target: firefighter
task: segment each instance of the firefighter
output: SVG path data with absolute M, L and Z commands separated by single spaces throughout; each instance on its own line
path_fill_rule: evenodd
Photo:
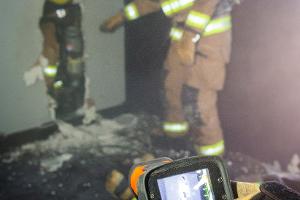
M 69 113 L 73 113 L 84 104 L 85 83 L 83 53 L 83 38 L 81 28 L 81 9 L 80 5 L 72 0 L 45 0 L 42 17 L 41 16 L 39 26 L 44 38 L 42 52 L 39 58 L 33 68 L 38 69 L 34 67 L 41 68 L 43 77 L 47 87 L 47 92 L 54 105 L 56 103 L 56 115 L 63 116 Z M 32 78 L 31 82 L 27 72 L 25 75 L 25 82 L 27 78 L 28 85 L 33 84 L 35 80 Z
M 162 10 L 166 16 L 171 18 L 174 26 L 170 31 L 171 43 L 164 65 L 166 73 L 164 85 L 166 108 L 165 118 L 162 126 L 165 134 L 171 137 L 180 137 L 185 136 L 189 132 L 193 134 L 194 148 L 199 155 L 211 156 L 212 155 L 222 155 L 225 149 L 224 145 L 223 134 L 218 115 L 217 102 L 217 93 L 223 88 L 225 77 L 225 65 L 229 62 L 231 42 L 231 19 L 230 14 L 232 7 L 238 0 L 135 0 L 126 5 L 124 9 L 104 22 L 100 29 L 105 32 L 112 32 L 126 21 L 131 21 L 155 11 Z

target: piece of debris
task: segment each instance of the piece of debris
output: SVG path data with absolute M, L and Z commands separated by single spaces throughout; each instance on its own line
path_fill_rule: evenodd
M 293 174 L 300 174 L 300 159 L 299 155 L 296 154 L 294 155 L 293 156 L 290 163 L 288 164 L 287 168 L 288 172 L 292 173 Z
M 19 151 L 15 151 L 17 152 L 13 152 L 8 155 L 6 155 L 2 158 L 2 162 L 8 164 L 9 164 L 13 162 L 17 159 L 18 159 L 18 158 L 21 154 L 21 152 Z
M 272 164 L 268 163 L 263 163 L 263 165 L 267 172 L 267 174 L 274 174 L 283 172 L 282 169 L 281 165 L 280 165 L 279 161 L 273 161 L 273 163 Z
M 102 119 L 100 124 L 95 123 L 88 126 L 83 125 L 75 127 L 68 123 L 61 121 L 56 121 L 60 132 L 55 133 L 46 140 L 26 144 L 22 146 L 14 152 L 10 152 L 0 158 L 5 163 L 10 163 L 17 160 L 18 158 L 27 153 L 39 156 L 44 155 L 48 155 L 50 151 L 54 154 L 76 153 L 86 149 L 96 156 L 106 155 L 136 153 L 145 146 L 143 143 L 146 139 L 145 135 L 138 135 L 141 134 L 133 129 L 133 128 L 138 118 L 130 114 L 126 114 L 116 120 L 112 120 Z M 142 141 L 138 139 L 142 137 Z
M 42 169 L 48 172 L 54 172 L 56 171 L 63 166 L 64 162 L 66 162 L 70 160 L 73 156 L 72 154 L 65 154 L 52 158 L 46 159 L 41 161 L 41 165 Z
M 30 86 L 35 84 L 38 80 L 44 80 L 42 79 L 43 75 L 42 70 L 40 67 L 32 67 L 31 69 L 24 73 L 24 79 L 26 86 Z
M 98 121 L 96 122 L 100 122 L 101 116 L 97 114 L 97 110 L 95 106 L 88 107 L 84 106 L 84 117 L 82 121 L 84 125 L 88 125 L 92 123 Z
M 84 117 L 82 121 L 82 122 L 84 125 L 88 125 L 94 122 L 100 123 L 101 117 L 97 112 L 95 101 L 92 99 L 91 94 L 91 89 L 90 91 L 91 85 L 90 87 L 91 83 L 90 79 L 86 74 L 85 77 L 85 91 L 84 98 L 83 113 Z
M 138 118 L 134 115 L 129 113 L 125 114 L 123 114 L 114 119 L 114 121 L 115 121 L 120 124 L 120 125 L 125 126 L 128 128 L 131 128 L 136 126 L 138 122 Z

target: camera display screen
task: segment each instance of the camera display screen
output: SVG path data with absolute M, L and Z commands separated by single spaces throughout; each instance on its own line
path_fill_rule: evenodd
M 160 195 L 162 200 L 216 200 L 212 188 L 211 177 L 210 176 L 208 168 L 190 172 L 177 175 L 171 176 L 165 178 L 157 179 Z

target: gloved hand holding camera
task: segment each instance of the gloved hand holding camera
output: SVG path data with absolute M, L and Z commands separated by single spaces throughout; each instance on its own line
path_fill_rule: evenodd
M 283 185 L 275 182 L 262 183 L 264 184 L 235 182 L 230 180 L 225 166 L 222 160 L 217 157 L 192 157 L 174 161 L 169 158 L 162 158 L 138 164 L 132 167 L 129 175 L 131 188 L 138 199 L 139 200 L 213 200 L 231 200 L 235 199 L 242 200 L 295 200 L 300 199 L 300 194 Z

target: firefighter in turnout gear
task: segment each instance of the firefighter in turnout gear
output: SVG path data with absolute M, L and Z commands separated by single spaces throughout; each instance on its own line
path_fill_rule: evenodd
M 166 108 L 165 118 L 162 126 L 166 135 L 172 137 L 177 137 L 184 136 L 189 132 L 193 135 L 194 147 L 198 154 L 207 156 L 214 155 L 222 155 L 225 149 L 224 145 L 223 134 L 218 115 L 217 102 L 218 91 L 222 90 L 225 78 L 225 66 L 229 61 L 231 49 L 231 18 L 230 13 L 234 4 L 239 3 L 238 0 L 134 0 L 126 5 L 124 9 L 104 22 L 100 29 L 105 32 L 112 32 L 126 21 L 131 21 L 153 12 L 161 10 L 168 17 L 172 19 L 173 27 L 170 31 L 171 44 L 164 64 L 166 73 L 164 85 Z
M 79 4 L 72 1 L 74 0 L 46 0 L 44 4 L 42 18 L 41 16 L 39 25 L 44 39 L 42 53 L 36 64 L 41 67 L 49 96 L 56 102 L 56 113 L 57 117 L 63 116 L 69 113 L 73 113 L 84 104 L 85 81 L 83 55 L 83 38 L 81 28 L 81 8 Z

